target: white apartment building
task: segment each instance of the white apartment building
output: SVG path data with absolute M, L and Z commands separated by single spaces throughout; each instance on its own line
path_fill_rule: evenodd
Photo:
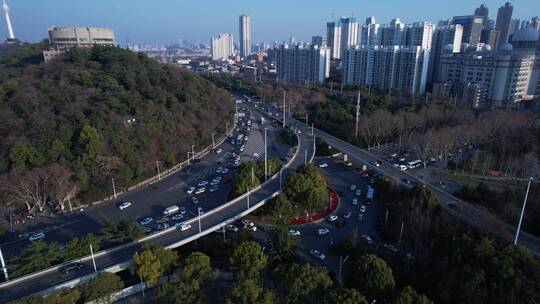
M 300 46 L 289 47 L 287 46 L 283 46 L 276 50 L 277 79 L 280 81 L 299 83 L 312 83 L 316 82 L 321 83 L 329 76 L 330 66 L 330 61 L 331 53 L 329 48 L 325 47 L 312 46 L 308 48 L 304 48 Z
M 359 25 L 355 17 L 343 17 L 340 19 L 341 27 L 341 39 L 340 58 L 342 58 L 345 51 L 351 47 L 358 45 L 358 33 Z
M 376 86 L 386 90 L 395 89 L 415 94 L 425 92 L 429 58 L 429 51 L 424 50 L 419 46 L 414 47 L 392 46 L 364 46 L 348 49 L 343 60 L 343 70 L 342 79 L 345 84 L 372 86 Z
M 341 22 L 327 22 L 327 45 L 331 51 L 331 59 L 341 59 L 341 47 L 342 43 L 341 41 L 342 33 L 342 29 Z
M 251 47 L 251 17 L 247 15 L 241 15 L 239 18 L 239 39 L 240 55 L 242 58 L 246 58 L 252 54 Z
M 232 34 L 228 33 L 222 33 L 215 37 L 211 38 L 211 46 L 212 60 L 225 60 L 232 56 L 234 52 L 233 42 L 233 38 Z

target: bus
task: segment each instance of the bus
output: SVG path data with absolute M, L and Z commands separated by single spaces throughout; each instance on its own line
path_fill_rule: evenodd
M 407 167 L 410 169 L 416 168 L 421 166 L 422 165 L 422 161 L 420 160 L 413 160 L 415 161 L 411 161 L 407 163 Z
M 370 186 L 368 186 L 367 191 L 366 198 L 366 202 L 369 204 L 371 204 L 373 200 L 374 192 L 374 188 Z

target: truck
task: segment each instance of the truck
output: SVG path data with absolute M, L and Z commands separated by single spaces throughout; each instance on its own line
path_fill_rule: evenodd
M 174 206 L 167 207 L 163 212 L 164 215 L 167 216 L 171 216 L 175 214 L 180 212 L 180 208 L 176 205 L 172 205 Z
M 264 125 L 265 121 L 264 117 L 260 117 L 260 124 L 263 125 Z
M 371 204 L 373 200 L 374 192 L 374 188 L 370 186 L 368 186 L 367 191 L 366 198 L 366 202 L 369 204 Z

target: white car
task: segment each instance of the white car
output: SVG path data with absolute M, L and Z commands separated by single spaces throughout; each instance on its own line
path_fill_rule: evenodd
M 301 134 L 301 130 L 297 130 L 297 133 L 300 134 Z
M 407 170 L 407 166 L 403 165 L 400 165 L 399 167 L 401 171 L 403 171 Z
M 187 194 L 190 195 L 197 189 L 194 187 L 189 187 L 186 191 Z
M 324 168 L 328 167 L 328 164 L 326 163 L 322 163 L 318 165 L 320 168 Z
M 355 191 L 356 196 L 360 196 L 362 192 L 362 190 L 358 189 L 357 191 L 356 189 L 356 193 Z
M 222 151 L 222 149 L 217 149 L 216 152 L 218 154 L 220 154 Z
M 343 216 L 343 218 L 347 219 L 351 217 L 352 215 L 352 213 L 350 212 L 346 212 Z
M 117 207 L 121 210 L 123 210 L 127 208 L 131 207 L 132 203 L 131 205 L 131 202 L 124 202 L 122 203 Z
M 42 239 L 46 236 L 45 235 L 43 232 L 37 232 L 33 234 L 27 239 L 32 242 L 35 241 Z
M 353 198 L 352 203 L 354 205 L 358 205 L 358 199 L 357 198 Z
M 199 187 L 203 187 L 207 185 L 208 185 L 208 181 L 204 180 L 198 183 L 198 185 Z
M 238 227 L 234 226 L 236 225 L 228 224 L 230 225 L 226 225 L 225 228 L 225 229 L 229 231 L 236 232 L 239 230 Z
M 213 181 L 209 184 L 212 186 L 215 186 L 219 184 L 221 182 L 218 180 L 211 180 Z
M 321 236 L 322 235 L 328 234 L 330 231 L 329 229 L 325 228 L 321 228 L 317 230 L 317 235 Z
M 144 226 L 149 224 L 154 221 L 153 220 L 153 219 L 149 217 L 147 218 L 145 218 L 140 221 L 139 224 Z
M 356 185 L 354 184 L 353 183 L 350 187 L 351 192 L 352 191 L 355 191 L 356 189 Z
M 294 236 L 300 236 L 301 234 L 301 232 L 299 230 L 291 229 L 288 231 L 289 235 Z
M 258 158 L 259 156 L 259 154 L 255 152 L 252 154 L 253 159 L 254 158 Z
M 381 164 L 377 161 L 373 161 L 371 164 L 377 167 L 381 166 L 379 165 Z
M 250 225 L 246 225 L 245 224 L 244 229 L 250 230 L 255 232 L 256 230 L 257 232 L 257 227 L 255 225 L 251 226 Z
M 241 223 L 245 226 L 254 226 L 254 223 L 246 219 L 244 220 L 242 220 Z
M 364 234 L 363 236 L 362 234 L 362 238 L 364 238 L 364 239 L 368 244 L 372 244 L 373 242 L 372 238 L 368 235 Z
M 311 249 L 310 252 L 311 254 L 321 260 L 325 260 L 325 258 L 326 258 L 324 254 L 317 250 L 313 249 Z
M 180 214 L 177 214 L 171 217 L 171 220 L 175 221 L 179 221 L 183 219 L 184 217 L 183 215 L 179 213 Z
M 338 218 L 338 216 L 336 215 L 332 215 L 327 219 L 331 222 L 333 222 L 337 220 Z
M 362 221 L 363 219 L 364 214 L 363 213 L 359 213 L 357 217 L 357 220 Z
M 366 211 L 366 206 L 364 205 L 363 204 L 360 208 L 360 212 L 365 213 Z
M 176 227 L 181 231 L 185 231 L 190 229 L 191 227 L 191 225 L 189 224 L 181 224 L 178 226 Z

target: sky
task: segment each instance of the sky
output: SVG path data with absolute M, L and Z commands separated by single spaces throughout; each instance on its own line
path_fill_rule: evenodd
M 78 26 L 109 27 L 115 31 L 117 43 L 143 43 L 166 44 L 176 43 L 180 39 L 208 43 L 212 37 L 222 32 L 232 33 L 236 41 L 238 37 L 238 17 L 242 14 L 249 14 L 252 19 L 252 43 L 264 41 L 283 41 L 292 36 L 298 41 L 310 41 L 312 35 L 325 35 L 325 23 L 341 16 L 356 16 L 362 23 L 367 16 L 375 16 L 378 23 L 387 23 L 393 18 L 399 18 L 408 24 L 417 21 L 436 21 L 458 15 L 472 14 L 481 3 L 485 3 L 490 10 L 490 19 L 496 19 L 497 9 L 505 3 L 501 0 L 450 0 L 323 0 L 183 0 L 6 0 L 10 8 L 10 14 L 16 37 L 26 41 L 38 41 L 47 37 L 47 29 L 51 26 Z M 513 17 L 523 19 L 540 15 L 540 0 L 515 0 Z M 5 40 L 7 30 L 3 19 L 0 24 L 0 40 Z

